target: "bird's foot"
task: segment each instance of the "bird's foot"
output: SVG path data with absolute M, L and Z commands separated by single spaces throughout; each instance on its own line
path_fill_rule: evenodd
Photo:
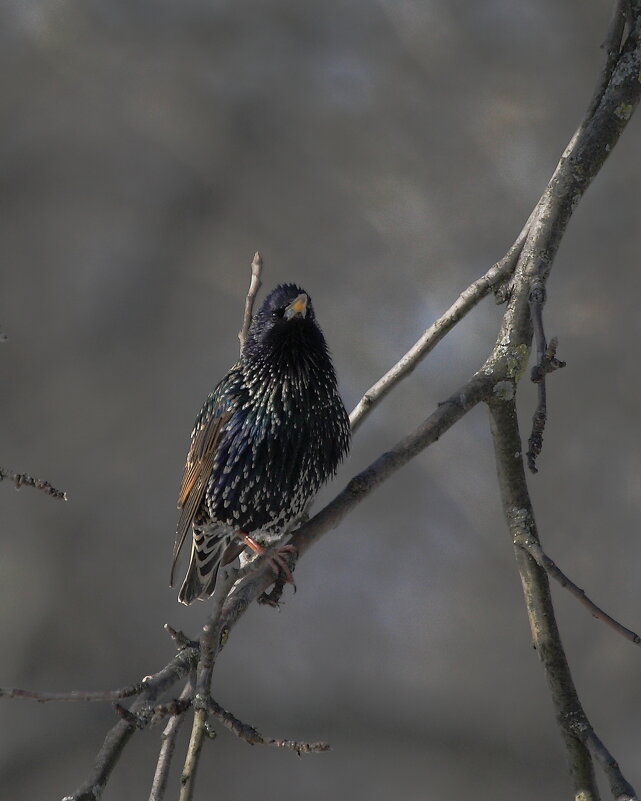
M 293 545 L 287 544 L 277 548 L 276 552 L 268 558 L 270 566 L 279 579 L 282 575 L 286 583 L 291 583 L 296 591 L 296 585 L 292 573 L 287 563 L 281 554 L 293 554 L 297 556 L 297 550 Z M 264 554 L 267 549 L 244 532 L 239 532 L 237 536 L 253 551 L 258 555 Z
M 279 575 L 274 583 L 272 588 L 269 593 L 265 591 L 258 596 L 257 602 L 262 605 L 267 605 L 277 609 L 280 609 L 280 601 L 286 581 L 279 572 Z

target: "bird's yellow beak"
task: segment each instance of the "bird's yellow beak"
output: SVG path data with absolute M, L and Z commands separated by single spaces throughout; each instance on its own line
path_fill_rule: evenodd
M 288 320 L 296 316 L 305 317 L 307 312 L 308 296 L 304 293 L 302 293 L 293 300 L 286 308 L 284 315 L 284 317 Z

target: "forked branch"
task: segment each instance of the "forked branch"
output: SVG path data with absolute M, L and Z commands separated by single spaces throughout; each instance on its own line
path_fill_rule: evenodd
M 592 103 L 521 234 L 505 257 L 469 287 L 398 363 L 367 392 L 352 414 L 352 425 L 355 430 L 375 405 L 489 292 L 505 286 L 504 299 L 508 301 L 497 340 L 481 368 L 414 430 L 355 477 L 328 505 L 292 535 L 291 542 L 301 556 L 381 483 L 436 440 L 480 402 L 489 404 L 503 506 L 513 541 L 532 631 L 532 636 L 547 676 L 569 757 L 576 796 L 588 801 L 598 801 L 593 758 L 604 768 L 614 797 L 621 801 L 635 797 L 616 762 L 594 732 L 579 701 L 556 626 L 546 571 L 536 562 L 538 538 L 525 478 L 515 403 L 517 384 L 527 364 L 533 329 L 532 289 L 545 284 L 560 242 L 575 207 L 620 137 L 641 95 L 641 4 L 636 0 L 628 6 L 622 3 L 608 38 L 607 63 Z M 183 775 L 181 800 L 192 798 L 199 756 L 210 729 L 207 721 L 211 715 L 244 739 L 301 751 L 323 750 L 317 745 L 265 738 L 211 701 L 212 674 L 217 655 L 246 609 L 274 582 L 272 571 L 264 560 L 240 578 L 230 573 L 230 584 L 216 599 L 196 648 L 183 634 L 175 633 L 180 650 L 164 669 L 142 681 L 140 690 L 129 710 L 119 707 L 120 718 L 108 734 L 88 778 L 68 801 L 97 801 L 132 732 L 169 714 L 151 799 L 162 800 L 179 721 L 189 701 L 194 710 L 191 741 Z M 252 264 L 252 278 L 239 337 L 242 351 L 251 321 L 254 299 L 259 286 L 262 261 L 257 253 Z M 555 359 L 555 354 L 540 336 L 538 365 L 545 376 Z M 160 697 L 184 679 L 189 682 L 179 697 L 183 704 L 159 704 Z M 519 541 L 530 543 L 531 554 Z

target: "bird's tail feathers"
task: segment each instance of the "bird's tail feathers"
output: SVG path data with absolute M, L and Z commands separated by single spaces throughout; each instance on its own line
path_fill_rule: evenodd
M 218 570 L 224 550 L 227 544 L 226 538 L 217 534 L 194 528 L 194 532 L 189 567 L 184 581 L 179 591 L 178 600 L 185 605 L 189 605 L 196 599 L 205 600 L 211 596 L 214 591 Z

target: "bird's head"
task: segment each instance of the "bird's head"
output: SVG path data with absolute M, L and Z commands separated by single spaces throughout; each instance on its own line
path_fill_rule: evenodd
M 309 294 L 299 286 L 290 283 L 277 286 L 266 298 L 254 317 L 248 333 L 243 356 L 250 359 L 269 353 L 278 358 L 303 358 L 307 355 L 327 355 L 327 347 L 322 333 L 316 321 L 315 314 Z

